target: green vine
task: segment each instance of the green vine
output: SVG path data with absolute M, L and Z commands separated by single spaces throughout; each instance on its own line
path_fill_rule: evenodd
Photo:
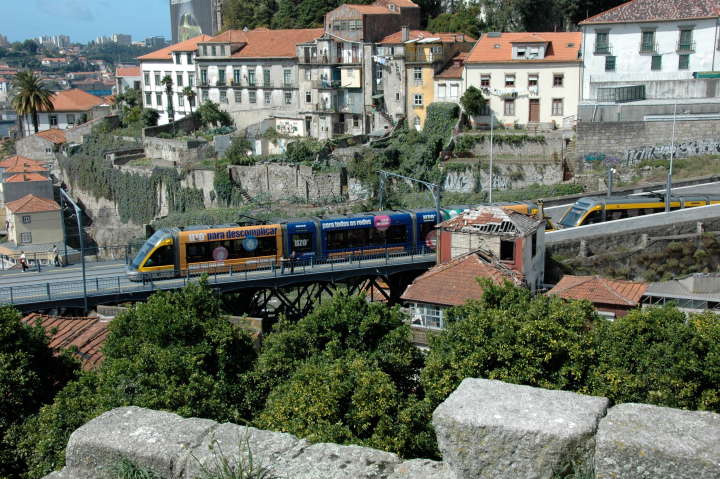
M 181 212 L 204 207 L 203 192 L 194 188 L 183 187 L 180 182 L 185 177 L 172 168 L 156 168 L 148 175 L 125 172 L 115 169 L 105 155 L 109 151 L 138 146 L 134 143 L 130 143 L 112 136 L 95 132 L 84 140 L 83 144 L 76 148 L 66 157 L 60 157 L 60 166 L 74 187 L 91 194 L 96 198 L 102 198 L 112 201 L 116 204 L 121 221 L 126 222 L 130 221 L 139 224 L 148 223 L 161 213 L 161 193 L 164 189 L 169 212 Z
M 521 147 L 528 143 L 535 144 L 546 144 L 546 139 L 543 135 L 534 136 L 522 134 L 523 135 L 493 135 L 493 143 L 498 146 L 503 145 L 507 145 L 516 148 Z M 489 135 L 462 135 L 457 137 L 455 151 L 457 153 L 463 153 L 471 151 L 475 145 L 481 145 L 488 141 L 489 143 Z

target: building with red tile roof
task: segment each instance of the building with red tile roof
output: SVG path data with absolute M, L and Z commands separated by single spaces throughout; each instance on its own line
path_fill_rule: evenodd
M 499 123 L 507 126 L 532 124 L 537 126 L 562 128 L 569 125 L 568 119 L 577 115 L 580 93 L 582 34 L 578 32 L 492 32 L 482 36 L 465 60 L 465 71 L 466 85 L 481 89 L 489 99 L 485 112 L 476 119 L 480 124 Z
M 142 62 L 153 61 L 173 61 L 173 53 L 179 53 L 196 52 L 198 43 L 200 42 L 209 40 L 211 36 L 204 34 L 192 38 L 163 48 L 138 57 L 138 60 Z
M 439 264 L 417 278 L 407 287 L 400 299 L 412 310 L 413 324 L 425 327 L 436 328 L 444 328 L 443 320 L 446 308 L 463 305 L 470 300 L 477 300 L 482 298 L 483 288 L 477 280 L 479 278 L 486 278 L 497 284 L 507 281 L 518 286 L 523 286 L 523 278 L 521 274 L 507 267 L 489 252 L 483 251 L 476 251 L 456 257 L 445 263 Z
M 99 111 L 109 110 L 109 106 L 104 99 L 79 89 L 72 89 L 54 92 L 51 98 L 54 109 L 53 111 L 42 111 L 38 112 L 38 126 L 40 132 L 51 129 L 67 129 L 84 122 L 96 115 L 100 115 Z M 23 122 L 25 136 L 29 136 L 35 133 L 31 120 L 27 118 Z
M 601 314 L 611 317 L 617 317 L 625 315 L 630 310 L 639 306 L 648 286 L 647 283 L 606 279 L 598 276 L 582 276 L 566 275 L 546 294 L 553 295 L 570 300 L 586 300 L 592 303 Z
M 716 0 L 631 0 L 593 16 L 581 22 L 580 25 L 623 23 L 638 23 L 684 20 L 713 19 L 720 17 L 720 3 Z
M 104 359 L 101 349 L 108 334 L 108 321 L 104 321 L 94 317 L 67 317 L 55 316 L 33 313 L 21 319 L 23 323 L 31 326 L 40 325 L 45 331 L 50 340 L 48 345 L 58 354 L 67 349 L 74 349 L 74 353 L 80 361 L 83 369 L 87 371 L 96 368 Z
M 46 177 L 48 176 L 49 172 L 42 162 L 22 156 L 17 155 L 0 161 L 0 179 L 5 179 L 19 173 L 38 173 Z
M 38 165 L 38 166 L 42 166 L 42 163 L 38 161 L 29 158 L 21 155 L 15 155 L 4 159 L 0 161 L 0 168 L 6 168 L 13 167 L 19 164 L 27 164 L 34 163 Z
M 60 206 L 52 199 L 39 197 L 33 194 L 28 194 L 16 200 L 5 203 L 6 222 L 8 223 L 8 240 L 18 246 L 44 244 L 60 243 L 63 238 L 60 210 Z M 36 182 L 29 183 L 12 183 L 4 185 L 5 187 L 18 185 L 32 187 Z M 44 183 L 37 182 L 38 186 Z
M 142 74 L 140 66 L 117 66 L 115 74 L 115 85 L 114 94 L 121 94 L 129 89 L 134 88 L 141 91 L 141 78 Z
M 45 182 L 49 181 L 48 178 L 37 173 L 22 173 L 18 174 L 14 174 L 4 180 L 5 183 L 22 182 L 44 181 Z
M 57 128 L 53 128 L 38 132 L 36 135 L 51 142 L 56 145 L 60 145 L 66 143 L 66 136 L 64 131 Z

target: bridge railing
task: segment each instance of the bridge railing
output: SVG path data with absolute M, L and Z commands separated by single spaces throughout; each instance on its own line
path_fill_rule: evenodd
M 324 272 L 345 271 L 373 266 L 379 267 L 396 264 L 427 263 L 435 254 L 433 250 L 423 248 L 418 250 L 397 252 L 389 251 L 367 253 L 361 252 L 350 252 L 343 256 L 324 258 L 302 258 L 294 260 L 294 267 L 288 259 L 260 263 L 224 266 L 211 263 L 195 266 L 191 269 L 183 271 L 180 276 L 169 278 L 159 278 L 141 275 L 130 281 L 127 275 L 87 278 L 85 284 L 85 291 L 88 297 L 115 295 L 120 296 L 129 294 L 181 288 L 202 275 L 207 275 L 210 284 L 218 284 L 240 282 L 249 280 L 298 276 Z M 23 304 L 37 303 L 82 298 L 84 294 L 82 280 L 47 282 L 41 282 L 25 285 L 0 287 L 0 303 Z

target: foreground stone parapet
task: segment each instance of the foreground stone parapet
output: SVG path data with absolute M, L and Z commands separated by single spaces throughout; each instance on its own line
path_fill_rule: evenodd
M 235 464 L 240 462 L 268 467 L 278 478 L 309 479 L 454 479 L 446 464 L 427 460 L 402 461 L 397 455 L 365 447 L 318 443 L 313 444 L 289 434 L 268 431 L 232 424 L 221 424 L 205 419 L 185 419 L 175 414 L 134 407 L 123 407 L 107 412 L 87 423 L 72 434 L 66 452 L 66 468 L 51 474 L 45 479 L 89 479 L 113 477 L 111 472 L 123 458 L 140 467 L 152 470 L 164 479 L 194 479 L 206 472 L 212 472 L 225 460 Z
M 708 412 L 694 412 L 642 404 L 625 403 L 611 408 L 606 417 L 601 420 L 596 437 L 595 473 L 597 479 L 649 479 L 666 478 L 681 479 L 720 478 L 720 415 Z
M 606 412 L 609 402 L 607 398 L 586 396 L 564 391 L 547 390 L 482 379 L 466 379 L 434 412 L 433 421 L 443 459 L 456 474 L 458 479 L 470 478 L 515 479 L 550 478 L 572 463 L 581 468 L 592 461 L 595 433 L 600 419 Z

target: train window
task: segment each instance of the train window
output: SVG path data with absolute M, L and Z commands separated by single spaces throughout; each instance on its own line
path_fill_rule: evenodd
M 613 210 L 607 212 L 607 220 L 609 221 L 622 219 L 627 217 L 627 212 L 624 210 Z
M 429 233 L 435 229 L 435 223 L 429 222 L 420 225 L 420 237 L 418 238 L 418 242 L 423 242 L 427 237 Z
M 644 210 L 644 214 L 647 215 L 656 213 L 656 210 L 653 208 L 645 208 Z
M 582 224 L 593 224 L 602 222 L 602 211 L 600 210 L 595 210 L 588 214 Z
M 174 265 L 174 249 L 172 245 L 167 245 L 159 248 L 155 250 L 151 256 L 145 263 L 144 267 L 152 267 L 167 266 Z
M 313 248 L 312 241 L 312 233 L 296 233 L 291 236 L 291 242 L 290 247 L 291 251 L 295 251 L 298 253 L 311 252 Z
M 400 244 L 407 242 L 407 227 L 404 225 L 394 225 L 384 231 L 380 231 L 374 228 L 361 228 L 349 230 L 331 231 L 327 233 L 327 246 L 329 250 L 337 250 L 389 245 Z
M 515 251 L 515 245 L 513 241 L 509 241 L 501 240 L 500 243 L 500 259 L 503 261 L 514 261 Z
M 407 229 L 405 225 L 396 225 L 391 227 L 386 231 L 386 235 L 388 244 L 401 244 L 407 242 Z

